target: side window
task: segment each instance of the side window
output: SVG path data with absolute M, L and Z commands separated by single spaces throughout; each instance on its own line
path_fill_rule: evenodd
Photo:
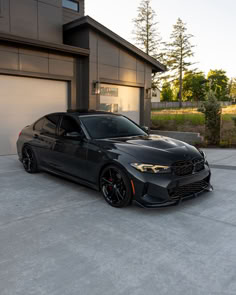
M 58 115 L 48 115 L 47 117 L 46 115 L 44 122 L 42 132 L 46 134 L 53 135 L 57 134 L 56 133 L 56 129 L 58 121 L 60 116 Z
M 78 123 L 72 118 L 68 116 L 64 116 L 62 120 L 61 127 L 60 125 L 59 131 L 59 135 L 62 136 L 67 136 L 68 133 L 76 132 L 79 133 L 81 132 L 81 129 Z
M 41 119 L 35 123 L 34 128 L 33 129 L 37 131 L 41 131 L 43 127 L 45 118 L 43 118 Z

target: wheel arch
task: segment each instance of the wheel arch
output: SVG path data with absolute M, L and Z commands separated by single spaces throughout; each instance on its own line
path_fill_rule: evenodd
M 98 187 L 99 191 L 101 190 L 100 185 L 100 178 L 102 173 L 105 168 L 112 165 L 117 167 L 121 169 L 124 172 L 130 182 L 130 178 L 128 173 L 124 166 L 118 162 L 114 161 L 110 161 L 106 163 L 100 168 L 98 175 L 97 184 L 98 182 Z

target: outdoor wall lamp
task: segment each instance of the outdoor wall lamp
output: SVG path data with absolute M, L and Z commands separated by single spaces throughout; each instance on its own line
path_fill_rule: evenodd
M 152 97 L 152 88 L 147 88 L 146 91 L 147 99 L 151 99 Z

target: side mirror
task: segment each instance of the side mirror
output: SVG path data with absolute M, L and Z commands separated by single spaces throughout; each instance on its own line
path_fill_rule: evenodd
M 149 134 L 149 127 L 145 126 L 141 126 L 141 129 L 148 134 Z
M 69 132 L 65 134 L 65 137 L 70 138 L 76 140 L 82 140 L 83 136 L 81 133 L 77 132 Z

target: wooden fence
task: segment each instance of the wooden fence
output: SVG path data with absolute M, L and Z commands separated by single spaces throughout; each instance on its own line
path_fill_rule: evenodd
M 175 102 L 152 102 L 152 109 L 162 109 L 175 108 L 179 108 L 179 102 L 177 101 L 173 101 Z M 202 102 L 195 102 L 187 101 L 183 101 L 182 103 L 182 107 L 185 108 L 189 107 L 190 108 L 197 108 L 201 106 Z M 227 106 L 232 105 L 232 102 L 228 101 L 222 101 L 221 104 L 223 106 Z

